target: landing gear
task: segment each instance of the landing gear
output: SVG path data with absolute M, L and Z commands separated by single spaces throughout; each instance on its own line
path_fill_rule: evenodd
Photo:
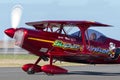
M 50 57 L 49 55 L 50 61 L 48 65 L 45 65 L 41 67 L 42 66 L 36 65 L 40 62 L 41 58 L 39 56 L 38 60 L 34 63 L 36 64 L 25 64 L 22 68 L 23 70 L 29 74 L 34 74 L 38 72 L 44 72 L 49 75 L 58 74 L 63 74 L 67 73 L 67 70 L 60 67 L 56 66 L 52 64 L 53 62 L 53 56 L 50 55 Z
M 64 74 L 68 72 L 67 70 L 60 67 L 56 66 L 52 64 L 53 60 L 53 56 L 50 55 L 50 64 L 42 66 L 41 68 L 44 73 L 45 71 L 45 73 L 50 75 L 51 73 L 51 75 L 56 74 Z
M 31 68 L 29 68 L 27 72 L 27 74 L 35 74 L 35 71 Z
M 34 74 L 38 72 L 39 72 L 43 71 L 41 70 L 41 66 L 37 65 L 40 61 L 41 60 L 40 56 L 37 61 L 36 60 L 35 64 L 25 64 L 22 68 L 23 70 L 29 74 Z

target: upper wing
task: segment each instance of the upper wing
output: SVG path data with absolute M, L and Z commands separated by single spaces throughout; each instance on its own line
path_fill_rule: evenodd
M 112 25 L 103 24 L 98 22 L 88 21 L 53 21 L 49 20 L 51 21 L 46 21 L 32 22 L 28 22 L 26 23 L 27 25 L 35 27 L 37 29 L 42 29 L 46 28 L 47 23 L 48 24 L 53 24 L 57 26 L 53 26 L 56 27 L 58 26 L 56 25 L 70 25 L 78 27 L 84 26 L 85 27 L 95 26 L 98 27 L 98 26 L 101 27 L 99 26 L 103 27 L 107 27 Z

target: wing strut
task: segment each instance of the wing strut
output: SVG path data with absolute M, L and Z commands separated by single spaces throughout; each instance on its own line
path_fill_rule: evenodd
M 85 31 L 89 28 L 89 26 L 81 25 L 83 26 L 79 26 L 81 33 L 83 46 L 83 53 L 87 53 L 88 52 L 87 47 L 86 39 L 85 35 Z

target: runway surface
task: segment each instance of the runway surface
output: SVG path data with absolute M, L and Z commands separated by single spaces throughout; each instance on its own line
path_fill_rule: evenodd
M 75 66 L 63 67 L 69 70 L 69 73 L 67 74 L 61 74 L 57 75 L 49 76 L 42 72 L 43 73 L 37 73 L 33 75 L 29 75 L 22 71 L 21 68 L 17 67 L 13 67 L 9 68 L 8 67 L 0 68 L 0 80 L 120 80 L 120 65 L 95 65 L 97 66 L 91 65 L 86 65 L 82 66 Z

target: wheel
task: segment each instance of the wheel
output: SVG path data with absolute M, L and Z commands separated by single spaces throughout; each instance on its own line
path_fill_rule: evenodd
M 27 72 L 27 74 L 35 74 L 35 71 L 31 68 L 29 68 Z

